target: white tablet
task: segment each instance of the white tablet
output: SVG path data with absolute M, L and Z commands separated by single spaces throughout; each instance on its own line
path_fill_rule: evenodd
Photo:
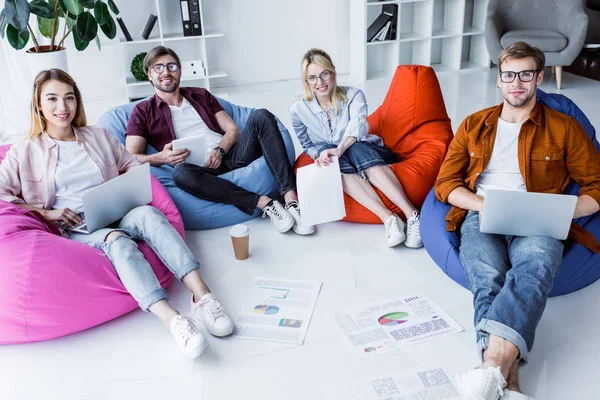
M 204 134 L 200 134 L 172 141 L 173 150 L 186 149 L 190 150 L 190 154 L 185 162 L 201 166 L 204 166 L 207 160 L 206 135 Z

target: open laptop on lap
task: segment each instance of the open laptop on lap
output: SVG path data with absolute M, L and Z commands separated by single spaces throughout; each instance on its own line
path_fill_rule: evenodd
M 105 227 L 121 218 L 134 208 L 150 203 L 152 199 L 152 193 L 150 177 L 150 164 L 146 163 L 136 167 L 121 175 L 83 193 L 82 198 L 84 212 L 83 213 L 84 222 L 67 229 L 74 232 L 88 234 Z
M 577 202 L 577 196 L 501 190 L 495 189 L 487 189 L 485 193 L 482 215 L 480 221 L 480 231 L 486 233 L 501 234 L 519 236 L 531 236 L 538 235 L 547 236 L 562 240 L 567 238 Z

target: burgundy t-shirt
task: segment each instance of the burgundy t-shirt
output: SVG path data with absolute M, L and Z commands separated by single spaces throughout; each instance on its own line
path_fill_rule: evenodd
M 167 104 L 155 94 L 154 96 L 137 104 L 134 108 L 127 124 L 126 135 L 140 136 L 145 138 L 148 144 L 152 145 L 158 152 L 162 151 L 165 145 L 176 139 L 175 133 L 172 120 L 171 110 Z M 208 91 L 202 88 L 183 87 L 179 89 L 182 95 L 192 106 L 198 113 L 209 129 L 214 131 L 223 135 L 224 133 L 220 128 L 216 119 L 215 114 L 223 109 L 216 98 Z

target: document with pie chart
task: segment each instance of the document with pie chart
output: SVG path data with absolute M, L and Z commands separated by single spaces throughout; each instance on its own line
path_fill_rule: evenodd
M 436 304 L 424 295 L 420 294 L 404 296 L 359 307 L 334 315 L 334 321 L 338 331 L 354 356 L 358 359 L 366 358 L 378 354 L 437 338 L 443 335 L 459 332 L 463 330 L 459 325 Z

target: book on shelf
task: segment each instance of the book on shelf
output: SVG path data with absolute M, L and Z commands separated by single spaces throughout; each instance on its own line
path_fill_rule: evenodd
M 142 36 L 144 39 L 148 39 L 153 29 L 158 18 L 155 14 L 150 14 L 149 18 L 145 27 L 143 31 Z
M 387 40 L 389 34 L 389 39 L 392 39 L 390 31 L 394 32 L 393 40 L 395 37 L 395 30 L 396 30 L 398 6 L 397 4 L 387 4 L 382 6 L 382 12 L 368 28 L 367 31 L 367 41 L 372 42 L 378 40 Z M 384 32 L 382 38 L 382 32 Z

